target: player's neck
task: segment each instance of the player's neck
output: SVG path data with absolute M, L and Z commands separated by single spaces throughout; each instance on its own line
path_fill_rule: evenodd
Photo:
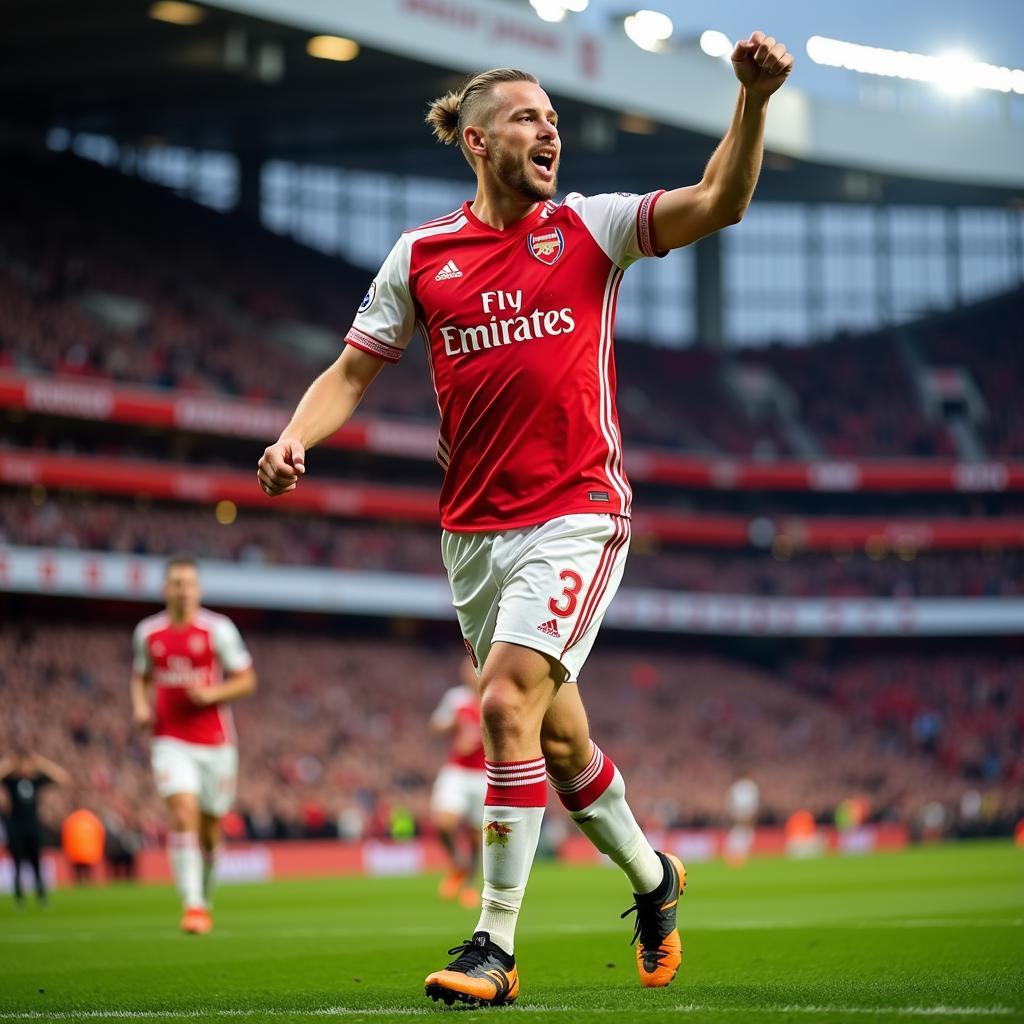
M 168 617 L 172 626 L 181 627 L 189 625 L 194 619 L 197 613 L 197 609 L 191 609 L 179 611 L 177 609 L 167 608 Z
M 539 204 L 535 200 L 525 197 L 520 194 L 496 188 L 487 181 L 479 181 L 476 196 L 470 208 L 474 216 L 483 223 L 498 230 L 503 230 L 517 223 L 534 211 Z

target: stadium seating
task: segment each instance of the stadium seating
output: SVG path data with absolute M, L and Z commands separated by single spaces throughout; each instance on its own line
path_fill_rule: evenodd
M 306 357 L 273 341 L 273 326 L 284 320 L 320 324 L 337 336 L 345 331 L 369 275 L 235 220 L 226 232 L 224 218 L 155 188 L 71 158 L 9 162 L 15 184 L 0 207 L 0 368 L 131 381 L 155 386 L 294 401 L 324 359 Z M 801 348 L 773 348 L 741 356 L 739 363 L 770 368 L 797 395 L 797 416 L 823 453 L 832 456 L 953 456 L 952 440 L 941 422 L 929 422 L 919 408 L 912 383 L 894 354 L 894 338 L 884 334 L 871 339 L 849 338 Z M 723 382 L 724 357 L 703 351 L 674 351 L 630 343 L 618 360 L 620 411 L 627 442 L 767 458 L 800 454 L 774 420 L 752 421 L 730 396 Z M 1019 293 L 986 313 L 984 345 L 976 344 L 969 326 L 929 327 L 920 341 L 927 358 L 964 365 L 972 374 L 992 414 L 982 429 L 988 455 L 1011 455 L 1021 450 L 1024 427 L 1011 385 L 1022 369 L 1014 341 L 1022 300 Z M 367 411 L 433 420 L 437 413 L 421 351 L 416 347 L 366 398 Z
M 866 793 L 874 819 L 913 822 L 923 806 L 936 799 L 954 808 L 964 791 L 980 787 L 1003 818 L 1020 809 L 1024 764 L 1024 676 L 980 655 L 965 655 L 943 665 L 931 657 L 852 658 L 834 668 L 799 660 L 778 674 L 709 651 L 670 655 L 605 646 L 594 655 L 584 678 L 594 734 L 629 778 L 635 811 L 648 827 L 721 823 L 726 819 L 726 791 L 740 769 L 751 773 L 761 784 L 764 820 L 778 822 L 801 806 L 828 821 L 841 799 Z M 441 647 L 408 641 L 343 637 L 242 623 L 261 680 L 257 695 L 235 706 L 243 760 L 238 807 L 251 836 L 386 835 L 391 810 L 404 806 L 425 829 L 429 788 L 445 747 L 424 728 L 430 709 L 457 674 L 458 638 Z M 23 619 L 0 634 L 0 687 L 5 696 L 4 741 L 19 737 L 59 759 L 77 780 L 73 791 L 49 790 L 43 810 L 51 824 L 75 804 L 122 822 L 124 828 L 156 843 L 165 825 L 148 766 L 145 740 L 132 729 L 127 700 L 131 624 L 51 624 Z

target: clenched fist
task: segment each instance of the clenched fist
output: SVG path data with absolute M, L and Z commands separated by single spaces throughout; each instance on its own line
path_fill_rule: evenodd
M 766 98 L 780 88 L 792 70 L 794 58 L 782 43 L 760 31 L 754 31 L 748 40 L 742 40 L 737 43 L 731 58 L 736 76 L 747 91 Z
M 273 497 L 295 490 L 299 479 L 305 473 L 304 458 L 304 447 L 300 442 L 291 438 L 283 437 L 274 444 L 266 448 L 258 464 L 258 477 L 261 487 L 266 494 Z

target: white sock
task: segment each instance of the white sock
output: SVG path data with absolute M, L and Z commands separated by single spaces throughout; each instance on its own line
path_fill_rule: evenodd
M 217 845 L 212 850 L 202 850 L 203 869 L 202 874 L 202 895 L 207 908 L 212 907 L 212 895 L 216 881 L 216 868 L 221 846 Z
M 185 909 L 204 906 L 202 891 L 202 860 L 196 832 L 169 832 L 168 837 L 167 848 L 173 876 Z
M 484 811 L 482 853 L 483 877 L 480 918 L 475 930 L 488 932 L 492 941 L 507 953 L 513 954 L 516 924 L 537 846 L 546 802 L 546 784 L 543 758 L 530 761 L 512 762 L 487 762 L 488 788 Z
M 636 894 L 650 893 L 659 887 L 664 877 L 664 865 L 638 825 L 626 801 L 624 780 L 612 761 L 594 744 L 591 760 L 585 769 L 572 779 L 562 782 L 549 776 L 552 785 L 579 828 L 595 847 L 623 870 Z

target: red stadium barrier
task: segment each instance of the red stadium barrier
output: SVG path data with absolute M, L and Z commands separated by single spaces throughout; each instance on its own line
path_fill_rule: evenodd
M 435 839 L 400 842 L 381 841 L 343 842 L 326 840 L 229 844 L 222 852 L 218 873 L 221 884 L 266 882 L 274 879 L 362 875 L 381 876 L 408 875 L 445 870 L 448 860 L 440 843 Z M 855 854 L 904 849 L 909 843 L 909 832 L 904 825 L 867 826 L 841 833 L 832 827 L 819 828 L 820 852 Z M 678 853 L 685 861 L 696 862 L 724 856 L 726 829 L 674 830 L 649 835 L 656 848 Z M 165 850 L 145 849 L 138 855 L 136 880 L 143 883 L 168 883 L 172 880 Z M 569 864 L 601 864 L 601 856 L 584 836 L 574 833 L 558 849 L 558 859 Z M 789 853 L 783 828 L 758 828 L 750 852 L 754 856 L 777 856 Z M 44 859 L 48 881 L 63 886 L 72 884 L 72 869 L 63 855 L 47 853 Z M 9 891 L 12 875 L 12 861 L 0 855 L 0 892 Z M 107 881 L 105 869 L 100 865 L 92 879 L 97 882 Z
M 228 500 L 245 507 L 272 507 L 272 502 L 257 486 L 255 472 L 186 467 L 172 464 L 8 449 L 0 453 L 0 484 L 93 490 L 102 493 L 187 502 L 213 502 Z M 965 550 L 1024 547 L 1024 519 L 1004 517 L 983 518 L 899 519 L 816 517 L 783 517 L 773 523 L 774 536 L 788 538 L 794 550 L 831 550 L 874 545 L 893 550 Z M 349 484 L 307 479 L 286 501 L 273 507 L 319 513 L 342 518 L 385 519 L 425 524 L 438 524 L 437 495 L 432 489 L 370 484 Z M 633 534 L 667 543 L 734 548 L 751 545 L 751 519 L 739 516 L 702 516 L 687 512 L 638 513 L 633 517 Z
M 942 460 L 858 460 L 811 462 L 790 461 L 754 462 L 732 457 L 699 458 L 631 446 L 627 453 L 627 469 L 633 481 L 703 489 L 772 491 L 997 492 L 1024 490 L 1024 462 L 961 463 Z M 36 413 L 213 435 L 249 438 L 265 443 L 277 436 L 291 413 L 280 406 L 246 400 L 132 387 L 89 378 L 32 377 L 0 372 L 0 408 L 14 408 Z M 324 446 L 433 461 L 436 449 L 436 430 L 432 425 L 360 416 L 324 442 Z

